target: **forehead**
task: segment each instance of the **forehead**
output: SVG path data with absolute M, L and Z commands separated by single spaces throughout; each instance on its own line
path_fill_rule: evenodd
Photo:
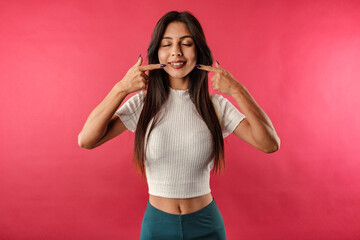
M 192 36 L 189 30 L 185 24 L 181 22 L 171 22 L 173 23 L 169 23 L 166 28 L 162 39 L 180 39 L 186 37 L 192 37 Z

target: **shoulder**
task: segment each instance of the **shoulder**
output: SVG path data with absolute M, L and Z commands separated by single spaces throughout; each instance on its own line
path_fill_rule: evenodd
M 211 100 L 214 105 L 214 107 L 219 108 L 223 107 L 228 101 L 229 103 L 229 100 L 223 96 L 219 94 L 214 94 L 210 95 Z
M 228 100 L 227 98 L 222 95 L 218 94 L 211 94 L 210 97 L 213 102 L 215 101 L 220 102 Z
M 223 96 L 218 94 L 211 94 L 210 97 L 212 102 L 214 103 L 218 103 L 222 100 L 220 99 L 223 98 Z
M 222 95 L 218 94 L 211 94 L 210 97 L 216 113 L 217 113 L 219 119 L 223 119 L 222 118 L 224 114 L 224 111 L 226 103 L 224 102 L 225 98 Z
M 134 94 L 132 97 L 139 98 L 145 98 L 147 92 L 145 90 L 141 90 L 143 91 L 140 91 Z
M 126 102 L 132 103 L 139 104 L 143 103 L 146 96 L 146 91 L 140 91 L 134 94 L 135 95 L 130 96 Z
M 141 91 L 127 97 L 128 99 L 124 101 L 123 102 L 123 103 L 117 112 L 117 113 L 130 112 L 135 112 L 141 109 L 143 109 L 142 108 L 144 104 L 146 93 L 146 91 Z
M 231 101 L 222 95 L 218 94 L 213 94 L 212 96 L 211 94 L 211 99 L 215 109 L 216 109 L 216 111 L 222 115 L 239 115 L 240 112 L 239 111 L 234 105 Z M 242 115 L 241 113 L 240 115 Z

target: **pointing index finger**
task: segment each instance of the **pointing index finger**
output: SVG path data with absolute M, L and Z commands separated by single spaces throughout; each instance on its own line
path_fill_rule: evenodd
M 143 71 L 148 71 L 156 69 L 160 69 L 164 67 L 160 66 L 163 64 L 148 64 L 150 65 L 145 65 L 139 66 L 140 70 Z
M 217 68 L 215 68 L 211 66 L 204 65 L 198 64 L 200 67 L 198 67 L 198 69 L 207 71 L 211 72 L 215 72 L 215 73 L 219 72 L 219 69 Z

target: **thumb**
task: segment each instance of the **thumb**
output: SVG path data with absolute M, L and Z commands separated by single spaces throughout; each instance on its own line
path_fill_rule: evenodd
M 135 64 L 138 66 L 140 66 L 142 63 L 142 57 L 140 53 L 137 63 Z
M 215 65 L 218 69 L 220 65 L 216 59 L 216 63 Z

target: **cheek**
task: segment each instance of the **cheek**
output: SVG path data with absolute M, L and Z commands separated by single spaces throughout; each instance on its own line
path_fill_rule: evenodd
M 196 54 L 192 53 L 191 55 L 188 55 L 187 59 L 188 59 L 190 64 L 194 66 L 196 65 L 197 59 Z
M 188 59 L 194 62 L 196 62 L 197 58 L 197 55 L 195 49 L 189 49 L 188 54 L 187 52 Z
M 158 51 L 158 56 L 160 64 L 161 63 L 166 63 L 167 59 L 166 58 L 166 53 L 163 51 Z

